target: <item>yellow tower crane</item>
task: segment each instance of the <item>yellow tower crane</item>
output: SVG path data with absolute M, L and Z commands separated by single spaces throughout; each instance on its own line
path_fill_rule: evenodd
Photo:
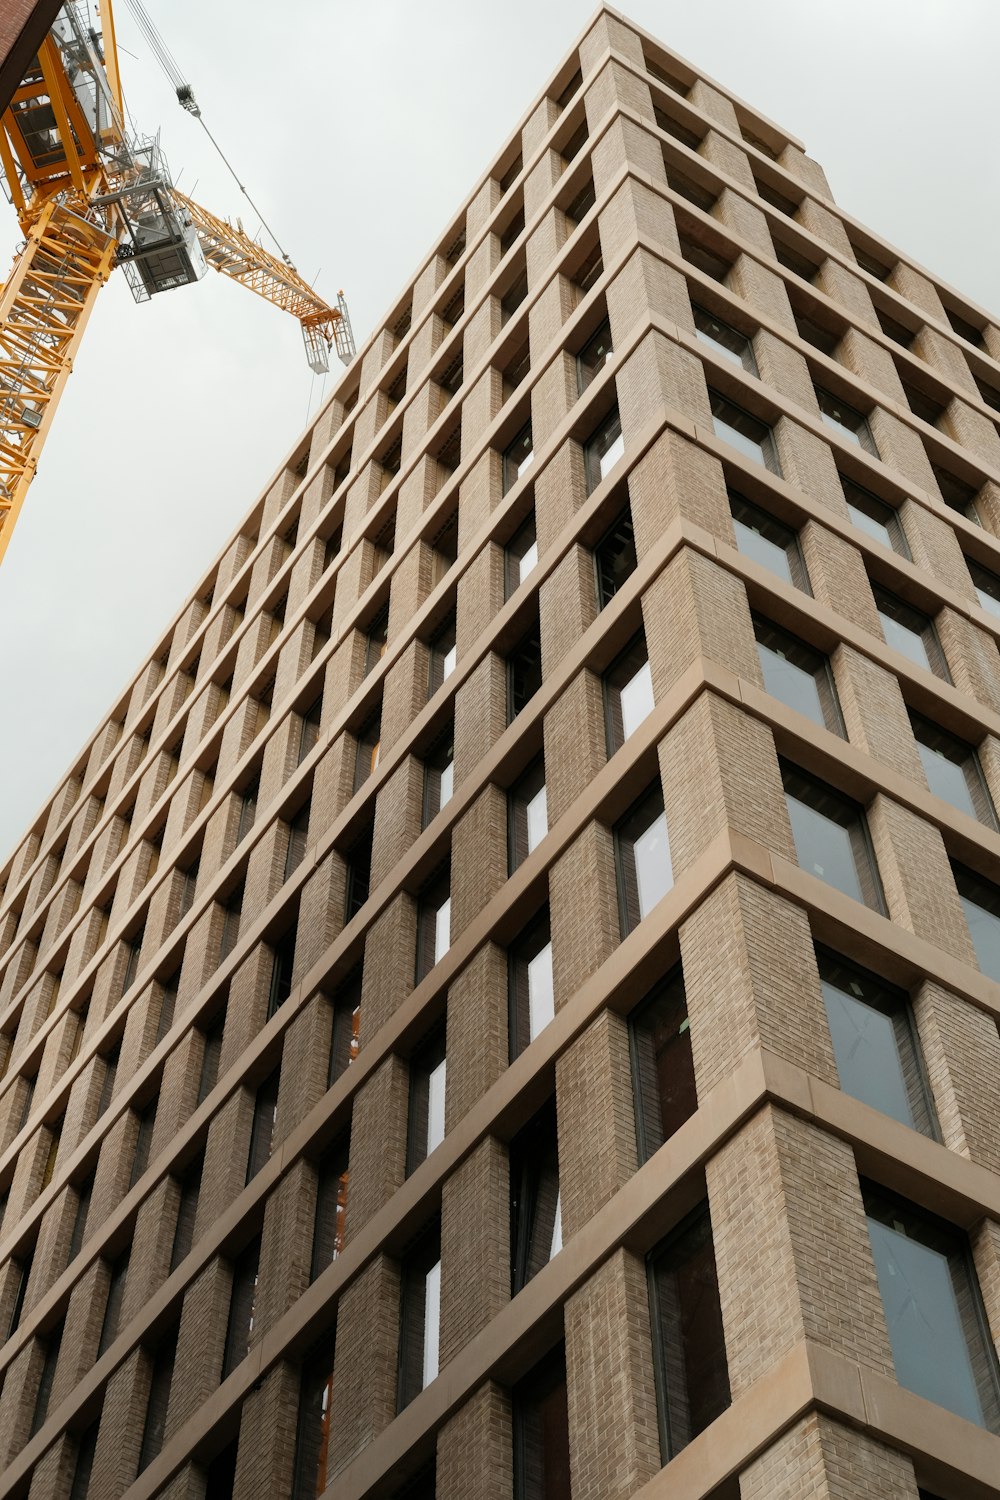
M 0 168 L 24 235 L 9 278 L 0 291 L 0 561 L 37 467 L 39 455 L 97 295 L 117 265 L 121 267 L 136 301 L 197 281 L 209 265 L 299 318 L 310 368 L 325 372 L 331 347 L 347 364 L 356 350 L 342 293 L 335 308 L 326 304 L 286 261 L 269 254 L 239 226 L 216 217 L 174 188 L 157 137 L 138 140 L 126 130 L 111 0 L 101 0 L 102 35 L 93 30 L 76 0 L 66 0 L 0 121 Z M 199 113 L 189 89 L 181 101 L 191 113 Z

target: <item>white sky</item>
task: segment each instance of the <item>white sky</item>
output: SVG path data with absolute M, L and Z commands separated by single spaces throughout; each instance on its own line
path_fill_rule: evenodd
M 298 436 L 323 394 L 305 364 L 296 322 L 211 271 L 203 283 L 136 306 L 118 275 L 100 296 L 0 576 L 0 636 L 4 674 L 0 740 L 0 861 L 19 838 Z M 197 94 L 206 119 L 305 275 L 331 300 L 345 287 L 359 347 L 365 341 L 595 9 L 590 0 L 451 0 L 284 0 L 279 6 L 259 0 L 147 0 L 147 7 Z M 995 0 L 843 0 L 822 7 L 805 0 L 631 0 L 627 13 L 661 40 L 797 136 L 824 166 L 840 205 L 979 303 L 996 311 L 1000 202 L 994 156 L 995 59 L 1000 53 L 1000 9 Z M 140 130 L 162 129 L 162 143 L 180 186 L 221 215 L 242 214 L 242 201 L 196 122 L 183 114 L 139 38 L 124 0 L 115 0 L 125 93 Z M 14 213 L 0 198 L 0 269 L 9 262 L 19 237 Z

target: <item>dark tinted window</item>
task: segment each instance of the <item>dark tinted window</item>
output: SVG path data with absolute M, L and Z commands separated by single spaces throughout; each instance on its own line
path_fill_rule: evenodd
M 601 539 L 594 552 L 599 607 L 603 609 L 611 600 L 635 570 L 637 563 L 635 538 L 630 509 L 626 508 Z
M 561 1347 L 515 1387 L 513 1392 L 514 1500 L 571 1500 L 567 1386 L 564 1351 Z
M 662 1457 L 667 1462 L 727 1408 L 731 1400 L 711 1225 L 707 1207 L 698 1211 L 649 1258 L 649 1290 Z
M 515 1295 L 562 1247 L 558 1151 L 555 1108 L 553 1104 L 544 1108 L 513 1140 L 510 1147 L 511 1241 L 511 1291 Z
M 647 1160 L 697 1109 L 697 1099 L 688 1016 L 682 975 L 679 969 L 659 986 L 629 1017 L 629 1029 L 638 1145 L 641 1162 Z

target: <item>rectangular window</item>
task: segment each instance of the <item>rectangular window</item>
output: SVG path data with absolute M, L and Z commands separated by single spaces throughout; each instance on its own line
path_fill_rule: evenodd
M 556 1111 L 554 1101 L 542 1109 L 515 1137 L 510 1144 L 511 1244 L 511 1291 L 514 1296 L 562 1249 L 562 1240 Z
M 626 507 L 598 543 L 594 550 L 598 603 L 599 610 L 608 604 L 635 570 L 637 563 L 636 543 L 630 508 Z
M 629 1035 L 637 1140 L 640 1162 L 648 1160 L 697 1109 L 697 1095 L 683 977 L 679 966 L 629 1016 Z
M 242 879 L 222 902 L 223 918 L 220 940 L 219 962 L 221 963 L 229 956 L 238 941 L 244 891 L 244 883 Z
M 224 1007 L 210 1019 L 204 1035 L 203 1054 L 199 1080 L 197 1101 L 200 1105 L 214 1088 L 218 1079 L 226 1015 Z
M 193 1245 L 202 1174 L 203 1158 L 199 1154 L 184 1170 L 179 1185 L 180 1191 L 174 1235 L 169 1263 L 171 1272 L 186 1258 Z
M 661 788 L 658 781 L 637 803 L 616 826 L 614 833 L 621 928 L 623 938 L 631 932 L 672 888 L 673 878 L 668 833 Z
M 867 1185 L 864 1194 L 869 1233 L 898 1383 L 905 1388 L 990 1431 L 1000 1433 L 1000 1379 L 978 1283 L 965 1236 L 950 1225 L 873 1185 Z
M 40 1374 L 29 1432 L 29 1436 L 34 1436 L 43 1425 L 46 1419 L 57 1368 L 64 1323 L 60 1322 L 48 1333 L 38 1340 L 44 1351 L 43 1365 Z
M 610 758 L 637 729 L 654 707 L 652 680 L 644 633 L 640 632 L 605 673 L 603 681 L 604 691 L 607 750 Z
M 287 934 L 274 945 L 271 980 L 269 988 L 267 1019 L 271 1019 L 280 1007 L 290 996 L 292 988 L 296 941 L 296 934 L 294 926 Z
M 812 591 L 796 533 L 736 492 L 729 490 L 729 499 L 737 550 L 758 563 L 781 580 L 807 593 Z
M 8 1337 L 12 1336 L 19 1326 L 23 1310 L 27 1286 L 31 1273 L 35 1248 L 34 1244 L 19 1262 L 14 1258 L 11 1265 L 19 1265 L 19 1272 L 17 1280 L 17 1286 L 8 1329 Z
M 138 1113 L 138 1123 L 129 1188 L 133 1187 L 145 1173 L 149 1163 L 151 1145 L 155 1124 L 158 1095 L 152 1098 Z
M 544 759 L 539 757 L 508 793 L 508 874 L 512 874 L 544 838 L 548 830 Z
M 853 899 L 862 902 L 878 912 L 883 910 L 880 885 L 863 809 L 849 799 L 787 763 L 782 763 L 782 777 L 798 863 L 802 868 Z
M 440 1227 L 436 1225 L 406 1257 L 401 1266 L 400 1346 L 398 1367 L 397 1410 L 401 1411 L 437 1376 L 439 1365 L 440 1309 Z
M 910 719 L 927 782 L 931 792 L 958 810 L 992 828 L 996 828 L 996 817 L 979 760 L 973 748 L 925 718 L 911 712 Z
M 508 959 L 509 1033 L 510 1058 L 512 1062 L 554 1018 L 553 970 L 549 917 L 547 908 L 531 924 L 510 949 Z
M 437 632 L 430 643 L 429 654 L 428 697 L 432 697 L 454 670 L 457 662 L 456 623 L 453 615 Z
M 182 918 L 192 907 L 195 895 L 199 870 L 199 859 L 195 860 L 189 867 L 181 872 L 182 876 L 178 909 L 178 919 Z
M 679 236 L 680 251 L 684 259 L 720 284 L 724 284 L 728 275 L 732 268 L 732 262 L 690 235 L 682 232 Z
M 841 434 L 876 458 L 880 456 L 866 417 L 823 388 L 814 387 L 823 423 Z
M 454 788 L 454 754 L 453 733 L 451 727 L 432 748 L 425 761 L 422 827 L 426 827 L 451 798 Z
M 526 273 L 522 271 L 512 282 L 501 298 L 501 322 L 504 326 L 513 316 L 527 296 L 528 288 Z
M 529 468 L 533 461 L 533 446 L 531 422 L 523 427 L 503 453 L 503 492 L 507 493 Z
M 433 882 L 422 892 L 418 904 L 417 929 L 417 947 L 415 971 L 415 984 L 419 984 L 446 954 L 450 946 L 451 901 L 450 892 L 450 874 L 445 874 Z
M 259 776 L 255 776 L 238 795 L 240 799 L 238 827 L 236 837 L 236 846 L 240 843 L 254 825 L 259 791 Z
M 380 752 L 380 713 L 367 721 L 357 735 L 357 749 L 355 765 L 354 792 L 358 791 L 378 767 Z
M 260 1249 L 261 1242 L 259 1234 L 243 1251 L 234 1263 L 227 1329 L 221 1375 L 223 1382 L 248 1355 L 255 1319 Z
M 1000 577 L 970 559 L 966 559 L 980 605 L 993 616 L 1000 617 Z
M 781 630 L 770 622 L 755 614 L 752 621 L 766 691 L 789 707 L 811 719 L 816 724 L 843 738 L 844 730 L 828 659 L 805 644 Z
M 274 1127 L 276 1122 L 280 1074 L 280 1068 L 276 1068 L 260 1085 L 255 1093 L 253 1116 L 246 1177 L 248 1184 L 268 1162 L 272 1148 Z
M 289 824 L 288 840 L 283 878 L 286 882 L 298 867 L 304 857 L 307 845 L 309 822 L 311 806 L 308 800 L 294 816 Z
M 523 638 L 509 656 L 507 661 L 508 693 L 508 721 L 512 722 L 542 685 L 542 661 L 539 631 L 536 625 Z
M 577 358 L 577 371 L 578 390 L 581 395 L 598 375 L 613 359 L 613 347 L 609 322 L 605 320 L 582 348 Z
M 385 655 L 387 646 L 389 615 L 386 605 L 372 619 L 367 629 L 366 636 L 364 676 L 370 674 Z
M 953 864 L 953 870 L 963 910 L 973 944 L 977 962 L 981 971 L 990 978 L 1000 982 L 1000 887 L 986 881 L 965 867 Z
M 76 1209 L 69 1247 L 68 1261 L 72 1262 L 80 1251 L 84 1241 L 92 1194 L 94 1177 L 92 1173 L 85 1181 L 76 1185 L 75 1190 L 77 1197 Z
M 367 901 L 370 893 L 373 838 L 373 823 L 359 833 L 345 852 L 346 873 L 345 892 L 345 924 L 351 922 Z
M 899 516 L 893 508 L 840 473 L 840 480 L 852 523 L 871 538 L 906 558 L 910 555 Z
M 297 764 L 301 765 L 318 741 L 322 708 L 322 696 L 319 696 L 310 706 L 302 716 L 297 757 Z
M 682 1224 L 648 1259 L 648 1280 L 661 1455 L 665 1464 L 707 1427 L 731 1404 L 729 1379 L 711 1224 L 707 1204 Z
M 407 1175 L 411 1174 L 445 1138 L 446 1030 L 441 1026 L 425 1044 L 413 1053 L 410 1064 L 407 1159 Z
M 842 1090 L 905 1125 L 932 1137 L 935 1133 L 934 1117 L 908 997 L 878 978 L 821 949 L 817 953 L 821 985 Z
M 97 1351 L 98 1359 L 111 1346 L 118 1334 L 129 1266 L 130 1246 L 111 1265 L 107 1297 Z
M 142 1473 L 161 1452 L 165 1436 L 171 1386 L 175 1362 L 178 1330 L 174 1328 L 162 1341 L 155 1351 L 148 1354 L 152 1365 L 146 1413 L 137 1472 Z
M 339 985 L 333 1005 L 333 1014 L 327 1084 L 330 1089 L 357 1057 L 360 1046 L 361 1002 L 361 971 L 355 970 Z
M 759 419 L 730 401 L 720 393 L 709 388 L 709 392 L 715 435 L 745 456 L 759 463 L 780 476 L 781 472 L 776 448 L 770 427 Z
M 602 422 L 584 445 L 584 451 L 588 493 L 594 490 L 610 473 L 624 453 L 624 441 L 617 406 Z
M 92 1422 L 78 1440 L 77 1445 L 73 1478 L 68 1500 L 87 1500 L 93 1469 L 99 1431 L 99 1419 Z
M 880 587 L 873 584 L 873 593 L 886 644 L 899 651 L 915 664 L 931 671 L 946 681 L 950 681 L 945 659 L 932 622 L 928 617 Z
M 560 1346 L 515 1387 L 512 1393 L 513 1445 L 513 1500 L 571 1500 L 568 1401 L 564 1347 Z
M 509 599 L 536 567 L 538 560 L 538 549 L 534 509 L 512 537 L 505 548 L 505 596 Z
M 732 362 L 756 377 L 758 373 L 750 339 L 717 318 L 705 309 L 695 304 L 692 308 L 697 337 Z
M 349 1137 L 343 1137 L 324 1157 L 317 1170 L 317 1190 L 310 1279 L 315 1280 L 341 1253 L 344 1247 L 349 1171 Z
M 329 1478 L 330 1421 L 332 1400 L 335 1333 L 332 1329 L 302 1367 L 301 1376 L 291 1500 L 314 1500 L 326 1491 Z

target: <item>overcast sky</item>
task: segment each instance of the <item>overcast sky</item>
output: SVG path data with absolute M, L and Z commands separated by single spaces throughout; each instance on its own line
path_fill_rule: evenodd
M 337 374 L 315 382 L 305 363 L 296 321 L 210 271 L 204 282 L 135 306 L 120 275 L 101 294 L 0 575 L 0 633 L 4 677 L 0 747 L 0 862 L 24 831 L 316 410 Z M 262 0 L 147 0 L 147 7 L 195 91 L 206 119 L 304 273 L 330 301 L 345 287 L 359 346 L 363 344 L 593 12 L 592 0 L 451 0 L 284 0 L 280 7 Z M 986 308 L 996 310 L 1000 203 L 995 156 L 995 61 L 1000 52 L 1000 9 L 995 0 L 843 0 L 823 7 L 804 0 L 633 0 L 629 14 L 657 37 L 798 137 L 824 166 L 840 205 Z M 115 0 L 123 79 L 130 110 L 142 132 L 157 130 L 179 185 L 209 208 L 257 227 L 197 124 L 182 112 L 141 41 L 123 0 Z M 0 265 L 8 264 L 19 238 L 14 214 L 0 198 Z

